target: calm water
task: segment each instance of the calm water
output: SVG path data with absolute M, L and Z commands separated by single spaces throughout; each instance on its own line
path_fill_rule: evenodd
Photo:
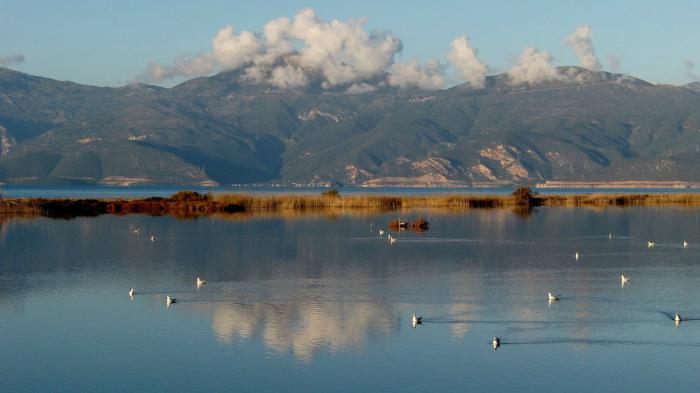
M 236 220 L 211 218 L 183 221 L 168 217 L 114 216 L 68 220 L 7 219 L 0 222 L 0 390 L 4 392 L 568 392 L 697 392 L 700 385 L 700 321 L 687 320 L 677 327 L 666 314 L 678 311 L 687 319 L 700 318 L 700 210 L 675 208 L 580 209 L 548 208 L 524 218 L 502 209 L 449 215 L 426 213 L 433 227 L 427 234 L 401 233 L 393 246 L 376 233 L 392 216 L 350 216 Z M 426 320 L 414 330 L 409 320 L 414 311 Z M 559 302 L 547 304 L 546 291 L 563 294 Z M 495 352 L 490 345 L 492 336 L 502 336 L 503 346 Z M 165 292 L 179 299 L 169 309 L 164 306 Z M 198 275 L 210 282 L 198 291 L 193 283 Z M 632 282 L 621 288 L 620 273 L 632 276 Z M 132 301 L 126 294 L 132 285 L 138 293 Z M 646 241 L 655 240 L 656 247 L 648 250 Z

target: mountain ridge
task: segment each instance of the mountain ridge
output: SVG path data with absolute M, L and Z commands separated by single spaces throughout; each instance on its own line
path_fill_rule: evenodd
M 363 85 L 346 85 L 325 89 L 313 77 L 303 89 L 283 90 L 245 80 L 239 71 L 227 71 L 208 77 L 195 78 L 170 88 L 139 84 L 113 88 L 74 84 L 0 68 L 0 181 L 7 183 L 173 184 L 301 183 L 362 185 L 435 185 L 514 184 L 553 181 L 661 180 L 700 181 L 700 91 L 694 83 L 682 86 L 657 85 L 623 74 L 590 71 L 577 67 L 558 67 L 561 79 L 530 85 L 512 85 L 506 74 L 488 76 L 484 89 L 464 84 L 440 90 L 399 89 L 381 85 L 381 76 Z

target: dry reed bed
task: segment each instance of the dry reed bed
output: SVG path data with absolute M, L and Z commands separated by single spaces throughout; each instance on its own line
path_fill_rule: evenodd
M 485 208 L 501 208 L 528 209 L 538 206 L 590 207 L 627 206 L 700 206 L 700 194 L 569 194 L 538 196 L 529 192 L 516 195 L 440 195 L 420 196 L 354 195 L 343 196 L 336 194 L 324 195 L 290 194 L 261 195 L 257 194 L 231 194 L 215 196 L 198 194 L 193 192 L 180 192 L 169 198 L 123 199 L 38 199 L 34 198 L 0 199 L 0 214 L 11 215 L 43 215 L 57 217 L 91 216 L 103 214 L 133 214 L 170 215 L 182 217 L 192 217 L 215 214 L 251 214 L 258 215 L 263 213 L 302 214 L 321 212 L 328 214 L 348 214 L 352 212 L 369 212 L 373 213 L 417 209 L 440 209 L 454 211 Z

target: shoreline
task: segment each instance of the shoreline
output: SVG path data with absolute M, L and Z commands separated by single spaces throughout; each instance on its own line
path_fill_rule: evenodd
M 233 215 L 245 213 L 245 215 L 268 214 L 276 212 L 292 212 L 299 214 L 325 212 L 344 212 L 357 211 L 380 212 L 403 211 L 419 209 L 440 209 L 454 211 L 477 209 L 489 209 L 508 208 L 523 212 L 538 207 L 593 207 L 656 206 L 700 206 L 700 193 L 642 193 L 556 194 L 538 195 L 527 188 L 522 188 L 509 195 L 497 194 L 401 195 L 342 195 L 332 189 L 321 194 L 225 194 L 221 195 L 203 194 L 192 191 L 181 191 L 167 198 L 157 197 L 124 199 L 116 198 L 87 199 L 79 198 L 0 198 L 0 215 L 11 216 L 41 216 L 59 218 L 69 218 L 85 216 L 143 214 L 158 216 L 167 215 L 186 218 L 219 214 Z

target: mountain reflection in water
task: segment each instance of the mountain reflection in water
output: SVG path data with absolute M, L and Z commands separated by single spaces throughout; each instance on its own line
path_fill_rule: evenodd
M 87 383 L 98 391 L 309 391 L 565 391 L 574 384 L 585 384 L 595 391 L 657 391 L 672 377 L 675 391 L 694 391 L 698 381 L 686 368 L 696 360 L 700 336 L 700 264 L 700 212 L 696 209 L 647 207 L 603 210 L 555 208 L 537 210 L 524 217 L 507 210 L 483 210 L 455 213 L 429 211 L 400 213 L 409 219 L 424 215 L 431 224 L 430 232 L 390 232 L 399 239 L 393 245 L 376 233 L 398 214 L 268 217 L 232 220 L 213 217 L 182 221 L 171 217 L 113 216 L 67 220 L 7 218 L 0 220 L 0 348 L 11 357 L 0 355 L 0 378 L 3 392 L 43 391 L 48 386 L 63 386 L 65 391 L 77 391 Z M 411 313 L 423 316 L 423 324 L 411 327 Z M 165 293 L 179 300 L 169 308 L 165 308 Z M 562 294 L 560 301 L 548 303 L 546 293 Z M 682 314 L 685 320 L 677 326 L 668 315 Z M 501 348 L 493 352 L 492 337 L 501 337 Z M 208 283 L 197 290 L 194 278 L 204 277 Z M 620 273 L 634 278 L 621 288 Z M 131 301 L 126 292 L 133 286 L 137 293 Z M 557 364 L 556 378 L 550 373 L 552 363 Z

